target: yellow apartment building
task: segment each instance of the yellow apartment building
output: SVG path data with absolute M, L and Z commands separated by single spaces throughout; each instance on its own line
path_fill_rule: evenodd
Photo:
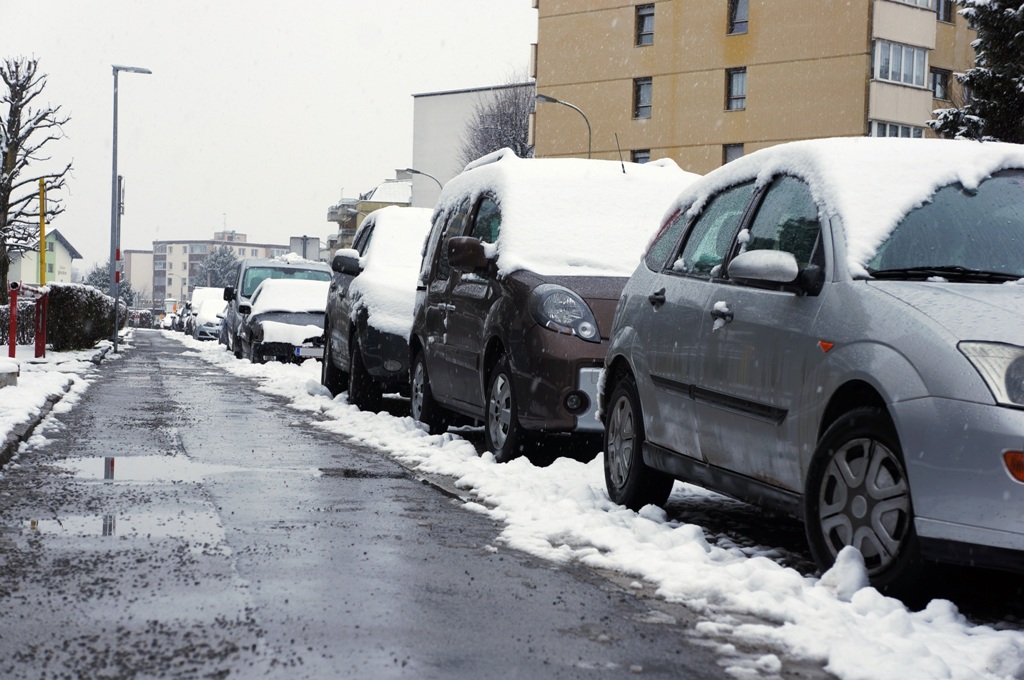
M 926 125 L 934 109 L 962 104 L 963 95 L 952 74 L 974 66 L 974 53 L 970 43 L 977 36 L 948 0 L 533 0 L 538 16 L 538 39 L 531 64 L 539 93 L 573 106 L 538 102 L 531 129 L 537 157 L 586 156 L 589 142 L 592 157 L 633 160 L 670 157 L 685 169 L 703 174 L 738 156 L 769 146 L 798 139 L 866 135 L 920 137 L 933 135 Z

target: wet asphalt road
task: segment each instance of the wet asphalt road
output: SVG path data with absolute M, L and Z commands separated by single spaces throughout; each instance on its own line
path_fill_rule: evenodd
M 693 635 L 693 614 L 628 589 L 628 578 L 608 579 L 579 567 L 557 567 L 495 543 L 498 527 L 383 455 L 315 429 L 278 400 L 184 352 L 183 346 L 154 332 L 142 332 L 122 359 L 105 363 L 82 401 L 69 411 L 56 414 L 0 482 L 0 677 L 149 677 L 588 678 L 599 677 L 718 678 L 739 654 L 755 659 L 767 650 L 738 650 L 731 655 Z M 819 669 L 787 664 L 786 677 L 823 677 Z M 102 479 L 106 456 L 114 457 L 114 482 Z M 154 481 L 168 467 L 170 479 Z

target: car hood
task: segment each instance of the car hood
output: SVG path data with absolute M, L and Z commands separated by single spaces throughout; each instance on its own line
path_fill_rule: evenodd
M 1024 336 L 1024 318 L 1021 314 L 1024 298 L 1024 288 L 1014 284 L 979 284 L 887 281 L 883 282 L 870 282 L 868 285 L 899 300 L 925 315 L 961 340 L 997 341 L 1020 345 Z

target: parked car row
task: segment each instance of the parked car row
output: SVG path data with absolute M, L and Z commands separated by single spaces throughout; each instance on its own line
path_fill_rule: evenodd
M 445 186 L 433 214 L 401 207 L 376 212 L 363 223 L 351 249 L 335 255 L 327 295 L 321 382 L 335 395 L 347 388 L 350 402 L 375 410 L 385 392 L 409 394 L 412 415 L 434 434 L 461 420 L 482 423 L 487 448 L 506 462 L 537 441 L 604 451 L 605 481 L 611 499 L 632 508 L 664 504 L 677 478 L 803 518 L 813 557 L 824 571 L 847 545 L 859 549 L 873 586 L 903 596 L 920 586 L 921 565 L 937 560 L 1024 570 L 1024 362 L 1024 150 L 1011 144 L 856 138 L 792 143 L 764 149 L 698 178 L 665 160 L 644 165 L 569 159 L 519 159 L 506 150 L 481 158 Z

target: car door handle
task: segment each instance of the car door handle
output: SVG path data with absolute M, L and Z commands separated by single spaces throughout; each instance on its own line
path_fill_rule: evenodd
M 661 288 L 660 290 L 656 292 L 649 295 L 648 298 L 649 301 L 653 306 L 658 307 L 666 302 L 665 288 Z
M 714 319 L 722 321 L 726 323 L 732 322 L 734 318 L 733 312 L 727 308 L 720 308 L 716 307 L 711 310 L 710 314 Z

